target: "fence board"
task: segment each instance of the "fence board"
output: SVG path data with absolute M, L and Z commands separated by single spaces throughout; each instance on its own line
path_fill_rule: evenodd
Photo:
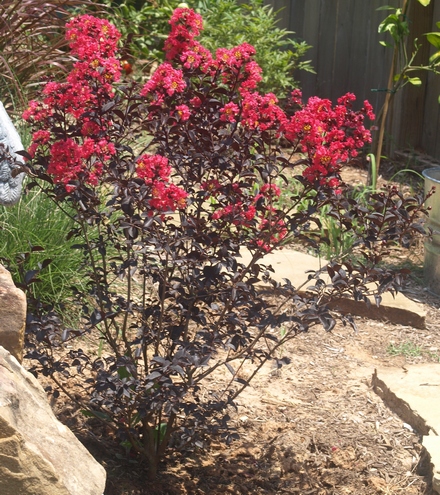
M 422 85 L 418 87 L 409 84 L 399 93 L 393 106 L 393 113 L 391 116 L 389 130 L 393 136 L 398 136 L 398 144 L 400 148 L 412 148 L 418 150 L 422 150 L 422 133 L 424 117 L 424 105 L 427 89 L 427 79 L 428 73 L 425 71 L 419 71 L 416 75 L 422 79 Z M 421 6 L 418 2 L 412 2 L 408 16 L 411 21 L 410 36 L 408 41 L 408 45 L 411 49 L 414 45 L 415 39 L 419 37 L 419 33 L 425 33 L 431 30 L 433 14 L 433 4 L 426 7 Z M 413 63 L 419 65 L 427 65 L 429 57 L 429 44 L 424 41 Z
M 320 0 L 310 0 L 307 2 L 292 2 L 290 20 L 290 30 L 295 32 L 295 37 L 301 40 L 305 40 L 311 45 L 311 49 L 307 52 L 306 57 L 311 60 L 316 72 L 318 58 L 319 52 L 318 47 L 318 43 L 311 43 L 310 39 L 314 41 L 319 39 L 319 18 Z M 317 79 L 319 75 L 307 72 L 302 72 L 295 75 L 299 81 L 305 97 L 310 97 L 317 85 Z M 309 93 L 308 88 L 314 88 Z M 307 32 L 307 37 L 303 34 Z
M 333 70 L 335 59 L 336 35 L 337 31 L 336 27 L 337 23 L 337 9 L 334 8 L 334 3 L 323 0 L 321 0 L 319 12 L 319 39 L 326 40 L 327 47 L 324 52 L 318 44 L 318 56 L 316 70 L 318 75 L 317 82 L 317 93 L 327 92 L 329 98 L 333 98 Z M 330 25 L 334 29 L 328 29 Z M 337 6 L 340 2 L 335 2 Z

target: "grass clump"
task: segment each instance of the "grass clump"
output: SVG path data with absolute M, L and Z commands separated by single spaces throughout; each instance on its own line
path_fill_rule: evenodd
M 416 344 L 410 341 L 406 341 L 398 344 L 391 342 L 387 348 L 387 353 L 392 356 L 416 357 L 422 356 L 422 348 Z
M 29 284 L 30 296 L 42 302 L 59 307 L 62 301 L 68 300 L 71 293 L 71 287 L 81 285 L 81 279 L 79 270 L 82 256 L 79 250 L 72 249 L 75 239 L 66 240 L 66 235 L 74 227 L 74 220 L 58 208 L 51 199 L 36 188 L 21 197 L 17 205 L 10 207 L 0 206 L 0 260 L 11 272 L 15 283 L 23 288 Z

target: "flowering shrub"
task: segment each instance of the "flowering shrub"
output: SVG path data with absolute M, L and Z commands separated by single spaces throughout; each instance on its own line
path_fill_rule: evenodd
M 353 95 L 345 95 L 334 108 L 328 100 L 313 98 L 303 105 L 299 91 L 291 95 L 298 110 L 289 118 L 278 105 L 276 95 L 256 92 L 262 72 L 254 60 L 255 49 L 246 43 L 231 49 L 218 49 L 214 56 L 195 39 L 202 29 L 202 18 L 190 9 L 177 8 L 170 21 L 171 31 L 166 43 L 166 59 L 142 88 L 133 83 L 118 83 L 122 72 L 117 56 L 118 32 L 106 21 L 83 15 L 67 24 L 67 37 L 77 62 L 64 83 L 47 83 L 39 101 L 32 101 L 23 117 L 35 128 L 29 152 L 29 168 L 46 183 L 45 190 L 57 203 L 67 202 L 77 224 L 67 237 L 78 236 L 77 248 L 84 253 L 84 273 L 88 280 L 89 293 L 76 292 L 73 300 L 83 308 L 84 327 L 66 330 L 56 315 L 40 306 L 29 320 L 30 354 L 62 388 L 64 375 L 75 377 L 84 388 L 83 405 L 90 413 L 109 422 L 124 445 L 147 461 L 153 476 L 159 460 L 169 446 L 205 446 L 213 433 L 222 433 L 226 440 L 233 438 L 223 412 L 267 360 L 289 339 L 319 323 L 331 331 L 336 315 L 326 304 L 343 293 L 368 302 L 372 293 L 380 301 L 380 292 L 397 289 L 403 274 L 375 267 L 392 243 L 409 239 L 422 208 L 423 198 L 404 198 L 394 188 L 371 197 L 368 207 L 346 198 L 339 174 L 340 166 L 371 138 L 363 119 L 373 113 L 367 101 L 359 112 L 352 109 Z M 310 280 L 314 287 L 302 296 L 288 282 L 283 287 L 270 280 L 270 268 L 260 263 L 266 254 L 289 242 L 300 241 L 315 245 L 326 240 L 310 227 L 323 207 L 346 229 L 360 228 L 356 246 L 364 261 L 356 265 L 353 259 L 335 260 L 326 268 L 332 282 L 326 284 L 317 272 Z M 286 207 L 279 207 L 277 182 L 285 170 L 298 171 L 297 179 L 303 186 Z M 96 359 L 80 348 L 63 352 L 63 344 L 90 333 L 103 341 L 103 355 Z M 281 296 L 273 307 L 258 289 L 259 282 L 272 283 Z M 206 378 L 223 366 L 232 373 L 231 382 L 216 380 L 208 385 Z M 296 163 L 278 147 L 281 136 L 289 141 L 294 153 L 303 153 Z M 254 365 L 246 379 L 238 374 L 245 362 Z M 242 263 L 242 249 L 251 252 L 251 262 Z M 286 331 L 278 336 L 271 330 L 282 323 Z M 375 292 L 366 286 L 367 282 L 377 283 Z M 306 200 L 308 208 L 297 208 Z

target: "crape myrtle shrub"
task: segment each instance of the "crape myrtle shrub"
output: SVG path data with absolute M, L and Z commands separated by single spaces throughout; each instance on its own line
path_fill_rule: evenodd
M 280 355 L 278 351 L 288 340 L 318 324 L 331 331 L 338 315 L 328 309 L 327 303 L 343 294 L 367 301 L 388 290 L 396 291 L 404 274 L 376 267 L 393 243 L 407 243 L 418 227 L 417 218 L 423 211 L 423 198 L 405 198 L 393 187 L 371 196 L 367 206 L 350 199 L 338 173 L 341 166 L 371 139 L 363 118 L 374 118 L 368 101 L 359 112 L 352 109 L 353 95 L 347 94 L 333 107 L 329 101 L 313 97 L 303 105 L 299 91 L 292 93 L 293 116 L 287 117 L 277 104 L 276 95 L 258 93 L 261 70 L 254 60 L 254 48 L 247 44 L 211 53 L 195 40 L 202 27 L 202 18 L 190 9 L 177 8 L 170 21 L 171 31 L 165 45 L 166 59 L 143 87 L 120 80 L 121 68 L 117 56 L 118 31 L 107 21 L 84 15 L 67 23 L 67 38 L 77 62 L 65 82 L 47 82 L 38 101 L 32 101 L 24 115 L 35 131 L 27 155 L 29 168 L 47 194 L 68 211 L 75 211 L 75 228 L 66 235 L 79 239 L 75 247 L 84 254 L 83 273 L 89 282 L 87 294 L 76 290 L 72 300 L 82 307 L 83 324 L 80 328 L 66 329 L 55 312 L 36 303 L 28 321 L 29 358 L 36 359 L 35 371 L 43 371 L 89 412 L 112 425 L 121 443 L 147 462 L 153 476 L 159 460 L 170 447 L 206 446 L 213 434 L 222 434 L 227 441 L 235 436 L 228 428 L 227 408 L 266 361 Z M 331 281 L 326 283 L 319 272 L 310 274 L 308 291 L 303 296 L 287 281 L 282 286 L 271 279 L 271 267 L 263 265 L 265 255 L 297 240 L 315 247 L 320 243 L 319 213 L 324 206 L 346 231 L 354 229 L 356 257 L 333 260 L 326 269 Z M 281 210 L 279 181 L 286 169 L 294 172 L 302 187 Z M 282 153 L 278 144 L 281 137 L 301 156 L 297 161 Z M 265 297 L 261 285 L 271 285 L 277 292 L 276 300 Z M 68 376 L 83 388 L 80 394 L 64 385 Z M 229 380 L 221 379 L 215 372 L 228 369 Z M 244 249 L 251 254 L 248 264 L 240 257 Z M 92 350 L 85 347 L 89 337 L 96 343 Z M 102 349 L 96 357 L 99 340 Z

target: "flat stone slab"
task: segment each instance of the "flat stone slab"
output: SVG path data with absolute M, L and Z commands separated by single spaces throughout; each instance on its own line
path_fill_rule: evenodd
M 422 444 L 429 457 L 432 473 L 433 489 L 440 495 L 440 362 L 416 365 L 408 365 L 403 368 L 386 368 L 376 369 L 372 381 L 374 390 L 390 408 L 415 430 L 423 435 Z
M 373 301 L 369 308 L 364 302 L 344 298 L 331 305 L 342 312 L 373 319 L 386 321 L 416 328 L 425 328 L 426 311 L 423 307 L 399 293 L 394 296 L 389 293 L 384 293 L 381 304 L 378 308 Z M 283 283 L 285 278 L 289 279 L 294 287 L 302 291 L 306 291 L 308 284 L 308 270 L 318 271 L 328 263 L 325 259 L 319 258 L 289 249 L 283 249 L 269 254 L 263 259 L 262 264 L 271 265 L 275 272 L 271 277 L 278 282 Z M 244 249 L 241 253 L 244 262 L 249 262 L 252 256 Z M 321 278 L 326 281 L 330 281 L 325 269 Z

